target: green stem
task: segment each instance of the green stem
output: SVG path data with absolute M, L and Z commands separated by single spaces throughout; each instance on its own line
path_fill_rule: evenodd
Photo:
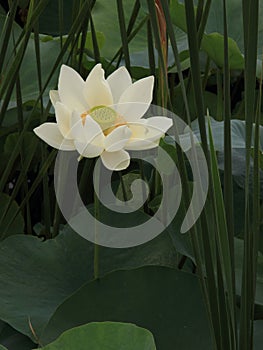
M 217 72 L 217 115 L 216 119 L 219 121 L 222 121 L 223 119 L 223 113 L 222 106 L 223 94 L 222 81 L 222 77 L 220 69 L 218 67 Z
M 123 200 L 126 202 L 128 201 L 128 197 L 127 192 L 125 186 L 125 184 L 123 180 L 122 173 L 120 170 L 118 173 L 119 175 L 121 187 L 123 196 Z

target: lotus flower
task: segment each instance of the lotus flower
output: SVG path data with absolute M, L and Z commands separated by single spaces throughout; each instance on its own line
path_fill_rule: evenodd
M 130 162 L 130 156 L 127 150 L 143 150 L 157 147 L 160 139 L 172 124 L 172 120 L 162 116 L 157 116 L 146 119 L 142 118 L 149 107 L 152 100 L 152 95 L 154 80 L 152 76 L 141 79 L 133 83 L 131 78 L 126 68 L 122 66 L 105 79 L 101 64 L 98 64 L 92 69 L 85 82 L 75 70 L 63 64 L 59 75 L 58 90 L 50 90 L 50 98 L 55 110 L 56 123 L 45 123 L 34 129 L 35 134 L 51 146 L 61 150 L 77 150 L 81 157 L 91 158 L 100 156 L 105 167 L 111 170 L 121 170 L 127 168 Z

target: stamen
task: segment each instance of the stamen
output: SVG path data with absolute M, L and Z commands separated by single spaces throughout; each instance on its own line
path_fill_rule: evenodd
M 85 124 L 86 116 L 90 113 L 87 112 L 85 112 L 81 114 L 82 124 L 84 125 Z
M 97 106 L 88 111 L 81 114 L 82 121 L 83 125 L 85 124 L 86 116 L 89 115 L 101 126 L 102 130 L 105 135 L 106 136 L 116 128 L 120 126 L 125 125 L 127 124 L 125 120 L 122 116 L 118 115 L 116 111 L 109 107 L 105 106 L 101 105 L 103 106 Z

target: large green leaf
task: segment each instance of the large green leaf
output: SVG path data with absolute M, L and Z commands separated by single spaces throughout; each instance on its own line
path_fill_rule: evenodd
M 242 3 L 243 1 L 237 0 L 226 1 L 227 10 L 227 14 L 228 34 L 238 45 L 242 53 L 244 52 L 243 29 Z M 223 6 L 221 0 L 214 0 L 211 2 L 211 6 L 207 23 L 206 29 L 207 33 L 217 32 L 223 34 L 224 27 L 223 22 Z M 263 22 L 259 20 L 259 29 L 258 54 L 259 58 L 262 58 L 263 34 Z M 263 2 L 259 1 L 260 10 L 259 13 L 259 18 L 262 18 L 263 14 Z
M 202 42 L 201 47 L 214 62 L 220 67 L 224 67 L 224 38 L 222 34 L 216 33 L 209 34 L 204 34 Z M 244 69 L 244 59 L 236 42 L 232 38 L 228 38 L 229 61 L 229 65 L 231 69 Z
M 10 221 L 14 214 L 18 209 L 18 205 L 15 201 L 11 201 L 11 205 L 9 206 L 10 197 L 4 193 L 0 194 L 0 239 L 6 238 L 8 236 L 16 234 L 23 233 L 24 227 L 24 220 L 22 214 L 20 213 L 16 216 L 15 220 L 10 224 Z
M 204 32 L 202 43 L 201 41 L 201 49 L 206 52 L 208 56 L 212 59 L 217 66 L 223 67 L 224 61 L 224 45 L 223 43 L 224 39 L 222 33 L 223 27 L 219 30 L 211 30 L 210 26 L 209 34 Z M 170 8 L 172 20 L 175 25 L 185 32 L 187 31 L 185 11 L 185 6 L 177 0 L 172 0 L 170 3 Z M 244 60 L 239 47 L 233 39 L 234 38 L 229 38 L 228 45 L 229 43 L 229 64 L 231 69 L 240 69 L 244 68 Z M 216 21 L 218 17 L 218 13 L 216 19 Z M 220 17 L 223 19 L 223 16 Z M 222 2 L 220 5 L 222 6 Z
M 67 227 L 62 234 L 54 239 L 43 242 L 36 237 L 20 235 L 9 237 L 0 244 L 0 319 L 6 321 L 16 329 L 34 339 L 29 326 L 29 318 L 37 337 L 41 334 L 43 328 L 59 304 L 83 284 L 93 278 L 93 244 L 82 238 Z M 164 233 L 148 243 L 130 249 L 120 249 L 100 248 L 100 275 L 120 268 L 132 268 L 147 265 L 175 266 L 176 260 L 176 254 L 168 234 Z
M 113 321 L 134 323 L 149 330 L 153 333 L 158 350 L 190 350 L 197 349 L 210 350 L 212 345 L 209 333 L 209 328 L 198 279 L 193 275 L 170 268 L 152 266 L 126 271 L 116 271 L 98 280 L 86 284 L 59 306 L 49 322 L 41 338 L 41 343 L 46 344 L 55 339 L 66 330 L 93 321 Z
M 246 149 L 245 141 L 246 129 L 246 124 L 244 120 L 233 119 L 231 122 L 231 131 L 232 149 Z M 211 123 L 211 127 L 213 134 L 213 138 L 214 144 L 216 151 L 224 151 L 224 121 L 217 121 L 210 117 Z M 191 127 L 192 130 L 199 140 L 201 140 L 200 132 L 199 127 L 198 121 L 197 119 L 192 122 Z M 260 146 L 263 150 L 263 127 L 260 125 Z M 208 120 L 206 117 L 206 129 L 208 133 Z M 254 129 L 253 127 L 252 145 L 254 141 Z
M 132 324 L 112 322 L 107 322 L 97 323 L 92 323 L 71 329 L 65 332 L 54 342 L 41 349 L 46 350 L 79 350 L 83 349 L 90 350 L 107 350 L 111 348 L 113 349 L 132 350 L 156 350 L 153 337 L 151 333 L 145 329 L 136 326 Z
M 10 324 L 16 329 L 34 339 L 29 326 L 29 320 L 38 337 L 43 326 L 56 308 L 62 300 L 82 285 L 88 275 L 88 269 L 89 261 L 84 250 L 78 251 L 81 244 L 79 237 L 75 236 L 68 237 L 62 236 L 54 240 L 50 240 L 44 243 L 36 237 L 20 235 L 21 236 L 12 236 L 2 242 L 0 246 L 0 318 Z
M 246 177 L 246 122 L 242 120 L 232 119 L 230 123 L 231 125 L 232 158 L 232 172 L 234 183 L 234 204 L 235 234 L 242 234 L 244 229 L 244 223 L 245 197 L 244 192 Z M 211 117 L 211 126 L 213 133 L 213 139 L 215 148 L 217 152 L 218 167 L 223 173 L 224 169 L 224 121 L 217 121 Z M 191 129 L 200 141 L 201 141 L 199 126 L 197 119 L 191 123 Z M 249 185 L 250 185 L 251 196 L 253 196 L 253 160 L 251 156 L 251 164 Z M 263 174 L 261 169 L 260 174 L 260 193 L 262 199 L 263 197 Z M 263 149 L 263 128 L 261 125 L 259 130 L 260 138 L 260 148 Z M 254 141 L 254 128 L 253 126 L 252 141 L 252 145 Z M 206 121 L 206 127 L 207 125 L 207 119 Z

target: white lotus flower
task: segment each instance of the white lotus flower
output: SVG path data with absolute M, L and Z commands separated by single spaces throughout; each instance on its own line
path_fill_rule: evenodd
M 130 162 L 130 157 L 127 150 L 143 150 L 157 147 L 160 139 L 172 124 L 172 120 L 162 116 L 157 116 L 146 119 L 142 118 L 149 107 L 152 100 L 152 95 L 154 80 L 152 76 L 139 80 L 134 83 L 125 67 L 120 67 L 106 79 L 100 63 L 92 69 L 85 82 L 75 70 L 65 65 L 62 65 L 59 78 L 58 89 L 50 91 L 50 97 L 55 110 L 56 123 L 45 123 L 34 129 L 35 134 L 52 147 L 63 150 L 77 150 L 82 157 L 92 158 L 100 156 L 105 167 L 111 170 L 121 170 L 127 168 Z

